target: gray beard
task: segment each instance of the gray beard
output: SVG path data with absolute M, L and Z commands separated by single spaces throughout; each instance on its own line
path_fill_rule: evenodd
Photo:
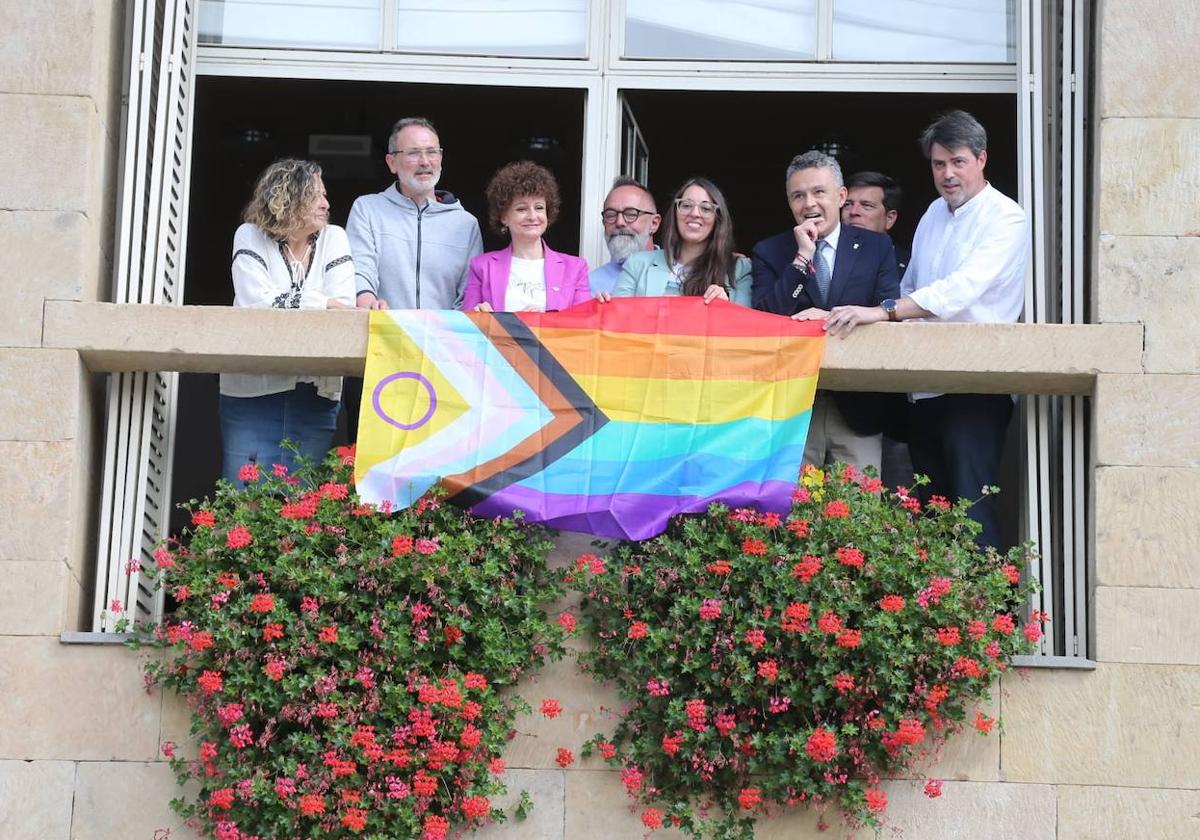
M 413 193 L 419 193 L 427 189 L 433 190 L 439 181 L 441 173 L 439 171 L 432 180 L 432 184 L 428 185 L 420 184 L 413 178 L 407 178 L 397 175 L 397 181 L 400 186 L 406 188 Z
M 606 241 L 607 246 L 611 259 L 622 264 L 631 255 L 644 249 L 650 237 L 649 233 L 642 234 L 622 233 L 618 232 L 609 236 Z

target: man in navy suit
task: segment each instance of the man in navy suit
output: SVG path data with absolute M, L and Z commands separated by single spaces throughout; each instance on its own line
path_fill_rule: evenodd
M 786 171 L 786 195 L 795 223 L 793 229 L 761 241 L 752 249 L 753 305 L 757 309 L 804 320 L 823 319 L 834 306 L 849 304 L 875 306 L 899 293 L 894 247 L 888 235 L 840 223 L 840 212 L 847 196 L 840 165 L 832 156 L 813 150 L 793 158 Z M 880 394 L 817 391 L 803 460 L 819 466 L 837 461 L 880 468 L 882 416 L 887 407 Z
M 902 189 L 894 179 L 883 173 L 872 171 L 863 171 L 850 175 L 846 180 L 848 194 L 841 216 L 843 223 L 889 234 L 897 219 L 902 196 Z M 896 248 L 898 276 L 902 279 L 910 257 L 910 250 L 900 243 Z
M 857 226 L 889 235 L 897 219 L 903 192 L 899 184 L 888 175 L 874 171 L 862 171 L 851 175 L 846 180 L 848 194 L 841 216 L 843 224 Z M 891 487 L 899 485 L 910 486 L 913 478 L 913 469 L 907 443 L 908 437 L 908 408 L 906 394 L 893 394 L 884 399 L 887 409 L 884 413 L 884 421 L 880 475 L 885 484 Z M 897 273 L 902 282 L 910 255 L 909 248 L 894 241 L 897 258 Z

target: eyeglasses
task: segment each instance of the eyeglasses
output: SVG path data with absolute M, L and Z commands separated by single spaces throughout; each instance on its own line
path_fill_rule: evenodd
M 618 210 L 609 208 L 603 210 L 601 215 L 604 223 L 611 224 L 615 222 L 618 216 L 622 217 L 626 223 L 631 224 L 636 222 L 641 215 L 656 215 L 656 211 L 650 210 L 644 210 L 633 207 L 628 207 Z
M 388 153 L 392 155 L 402 155 L 410 161 L 417 161 L 423 158 L 431 160 L 438 160 L 442 158 L 445 149 L 439 147 L 431 148 L 409 149 L 392 150 Z
M 691 199 L 675 199 L 675 205 L 680 215 L 689 215 L 696 209 L 702 217 L 709 218 L 713 217 L 719 209 L 718 205 L 707 201 L 703 201 L 698 203 Z

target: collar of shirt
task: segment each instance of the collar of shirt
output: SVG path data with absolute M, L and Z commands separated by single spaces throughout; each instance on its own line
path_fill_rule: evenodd
M 821 242 L 828 242 L 828 248 L 823 255 L 830 269 L 831 275 L 834 269 L 841 228 L 840 221 L 831 232 L 817 243 L 819 248 Z
M 820 241 L 824 241 L 828 243 L 832 252 L 830 258 L 836 253 L 840 236 L 840 221 L 831 232 Z
M 956 210 L 951 209 L 948 203 L 944 205 L 947 213 L 951 218 L 958 219 L 968 219 L 974 215 L 980 207 L 991 199 L 990 193 L 993 189 L 990 183 L 985 181 L 985 185 L 977 194 L 966 201 Z

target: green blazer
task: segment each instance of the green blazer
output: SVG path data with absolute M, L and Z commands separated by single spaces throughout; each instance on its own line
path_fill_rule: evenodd
M 678 291 L 668 291 L 667 285 L 674 277 L 665 251 L 657 249 L 632 255 L 624 261 L 621 274 L 612 292 L 613 297 L 678 295 Z M 730 296 L 732 302 L 748 307 L 752 306 L 752 286 L 751 263 L 747 257 L 742 256 L 737 258 L 731 285 L 732 289 Z

